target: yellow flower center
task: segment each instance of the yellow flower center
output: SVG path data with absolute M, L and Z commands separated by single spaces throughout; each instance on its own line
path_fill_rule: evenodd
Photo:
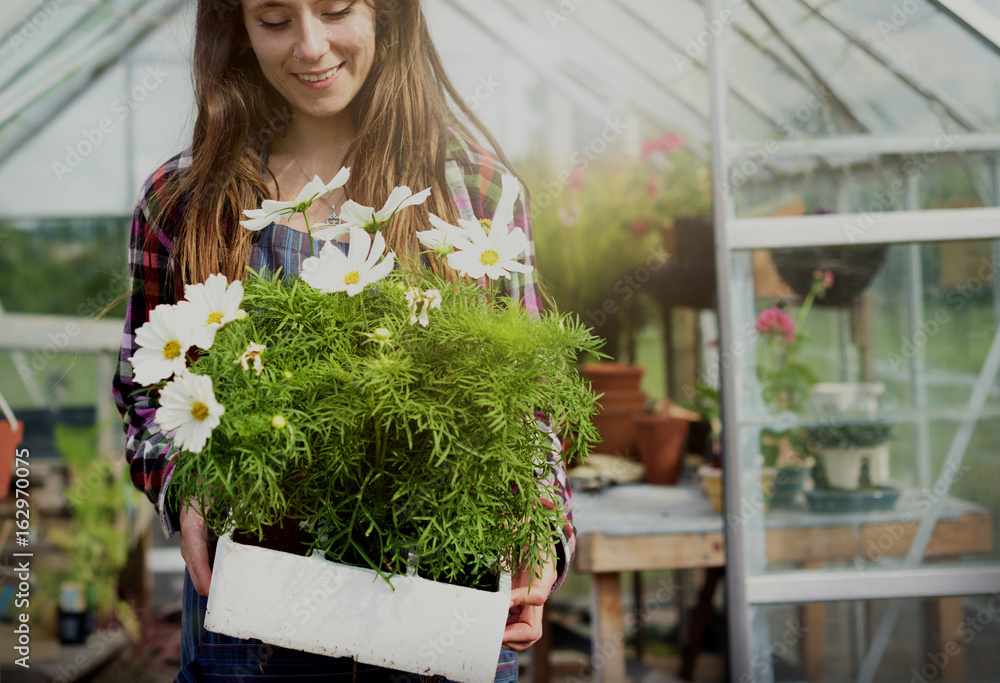
M 209 314 L 207 321 L 209 324 L 216 323 L 221 323 L 223 316 L 222 312 L 216 311 Z
M 479 220 L 480 225 L 483 227 L 485 233 L 486 233 L 488 236 L 492 227 L 492 220 L 490 219 L 484 218 Z
M 191 414 L 196 420 L 202 421 L 208 417 L 209 409 L 207 405 L 197 400 L 191 407 Z
M 348 285 L 357 284 L 360 280 L 360 276 L 358 271 L 350 271 L 344 278 L 344 283 Z
M 493 250 L 485 250 L 481 255 L 480 261 L 484 265 L 491 266 L 496 264 L 499 260 L 499 256 L 497 252 Z
M 172 340 L 166 343 L 163 349 L 163 355 L 165 359 L 172 360 L 180 356 L 181 350 L 179 342 Z

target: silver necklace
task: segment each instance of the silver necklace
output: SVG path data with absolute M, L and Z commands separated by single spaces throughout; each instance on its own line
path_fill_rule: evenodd
M 322 197 L 323 201 L 329 205 L 331 209 L 331 212 L 326 221 L 326 224 L 333 225 L 338 225 L 344 222 L 339 216 L 333 204 L 324 197 Z M 285 146 L 291 157 L 308 181 L 313 179 L 311 178 L 297 159 L 287 143 L 285 141 Z

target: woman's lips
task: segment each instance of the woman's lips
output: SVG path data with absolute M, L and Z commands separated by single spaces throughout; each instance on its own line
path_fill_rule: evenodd
M 307 83 L 311 85 L 319 85 L 333 78 L 339 71 L 342 65 L 338 65 L 325 71 L 310 73 L 302 73 L 294 74 L 300 82 Z

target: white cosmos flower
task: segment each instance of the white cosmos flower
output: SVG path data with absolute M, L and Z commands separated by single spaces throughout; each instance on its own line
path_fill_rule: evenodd
M 430 309 L 435 308 L 440 310 L 442 301 L 440 291 L 436 289 L 430 289 L 423 292 L 416 288 L 411 288 L 404 294 L 411 314 L 409 322 L 411 326 L 418 322 L 424 327 L 429 326 L 429 319 L 428 314 Z
M 394 252 L 388 252 L 383 260 L 379 263 L 385 249 L 385 241 L 380 231 L 373 238 L 364 230 L 358 227 L 350 227 L 350 246 L 346 256 L 336 244 L 329 243 L 324 246 L 318 257 L 310 257 L 303 260 L 300 277 L 309 285 L 326 293 L 344 291 L 351 297 L 362 291 L 370 284 L 382 279 L 392 271 L 395 257 Z
M 174 442 L 180 449 L 195 453 L 200 453 L 214 428 L 218 426 L 225 409 L 215 398 L 212 381 L 210 377 L 188 373 L 177 377 L 166 385 L 160 393 L 160 406 L 155 413 L 155 422 L 165 432 L 175 432 L 170 435 Z
M 212 346 L 217 330 L 224 324 L 245 317 L 245 313 L 240 307 L 244 293 L 243 283 L 237 280 L 229 284 L 227 278 L 221 274 L 213 274 L 208 277 L 204 283 L 185 285 L 185 300 L 178 303 L 178 309 L 193 328 L 193 343 L 200 348 L 207 349 Z
M 502 179 L 502 192 L 493 218 L 476 221 L 459 219 L 460 228 L 446 223 L 432 213 L 430 218 L 433 225 L 451 241 L 455 251 L 447 256 L 449 265 L 463 275 L 476 279 L 487 277 L 491 279 L 510 278 L 510 272 L 529 273 L 534 267 L 516 261 L 527 253 L 529 242 L 521 228 L 508 229 L 513 220 L 513 208 L 519 192 L 519 183 L 515 177 L 505 174 Z
M 250 342 L 245 351 L 234 363 L 239 363 L 244 371 L 248 371 L 250 362 L 252 362 L 257 376 L 261 374 L 263 369 L 262 354 L 266 349 L 266 345 L 261 344 L 254 342 Z
M 345 167 L 341 169 L 329 183 L 325 183 L 317 176 L 307 183 L 291 201 L 281 201 L 264 199 L 260 209 L 251 209 L 242 211 L 250 219 L 241 221 L 241 225 L 248 230 L 256 231 L 261 229 L 273 222 L 276 216 L 292 215 L 296 213 L 305 213 L 316 199 L 344 186 L 349 179 L 350 169 Z
M 341 223 L 315 232 L 313 236 L 317 239 L 342 241 L 350 232 L 351 228 L 361 228 L 370 234 L 374 234 L 382 229 L 389 220 L 400 210 L 407 207 L 424 203 L 431 193 L 430 187 L 414 195 L 408 186 L 401 186 L 394 189 L 382 208 L 377 211 L 372 207 L 363 206 L 351 200 L 345 201 L 341 207 L 340 214 Z
M 150 313 L 148 321 L 136 330 L 135 339 L 139 347 L 133 356 L 127 360 L 133 364 L 134 380 L 145 387 L 186 371 L 186 351 L 193 343 L 193 331 L 190 325 L 174 306 L 167 304 L 157 305 Z
M 416 233 L 417 240 L 425 247 L 443 257 L 453 252 L 458 244 L 463 244 L 469 242 L 462 228 L 448 224 L 434 214 L 430 214 L 429 218 L 434 228 Z

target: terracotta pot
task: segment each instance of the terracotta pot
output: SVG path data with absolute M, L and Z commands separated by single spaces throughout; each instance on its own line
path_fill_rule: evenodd
M 593 417 L 592 421 L 602 439 L 601 443 L 595 445 L 595 452 L 614 454 L 637 459 L 636 430 L 633 418 L 635 410 L 627 412 L 603 412 Z
M 601 443 L 596 445 L 596 450 L 603 453 L 620 455 L 637 459 L 636 434 L 633 415 L 644 410 L 646 397 L 639 388 L 644 368 L 638 366 L 613 363 L 584 364 L 580 373 L 589 381 L 593 392 L 602 396 L 599 400 L 600 412 L 591 419 L 602 439 Z
M 597 394 L 605 393 L 609 391 L 631 391 L 636 392 L 640 391 L 641 379 L 645 369 L 639 366 L 611 363 L 594 363 L 582 365 L 581 372 L 585 379 L 591 382 L 592 390 Z
M 636 428 L 639 454 L 646 471 L 646 481 L 652 484 L 671 485 L 676 483 L 680 475 L 690 424 L 688 420 L 664 414 L 642 414 L 634 416 Z
M 17 431 L 12 430 L 10 423 L 6 420 L 0 418 L 0 499 L 8 496 L 13 471 L 16 450 L 22 441 L 24 433 L 24 425 L 22 421 L 17 420 Z
M 631 415 L 645 410 L 646 404 L 646 395 L 639 391 L 607 390 L 598 400 L 601 414 L 605 413 L 612 414 L 626 414 Z

